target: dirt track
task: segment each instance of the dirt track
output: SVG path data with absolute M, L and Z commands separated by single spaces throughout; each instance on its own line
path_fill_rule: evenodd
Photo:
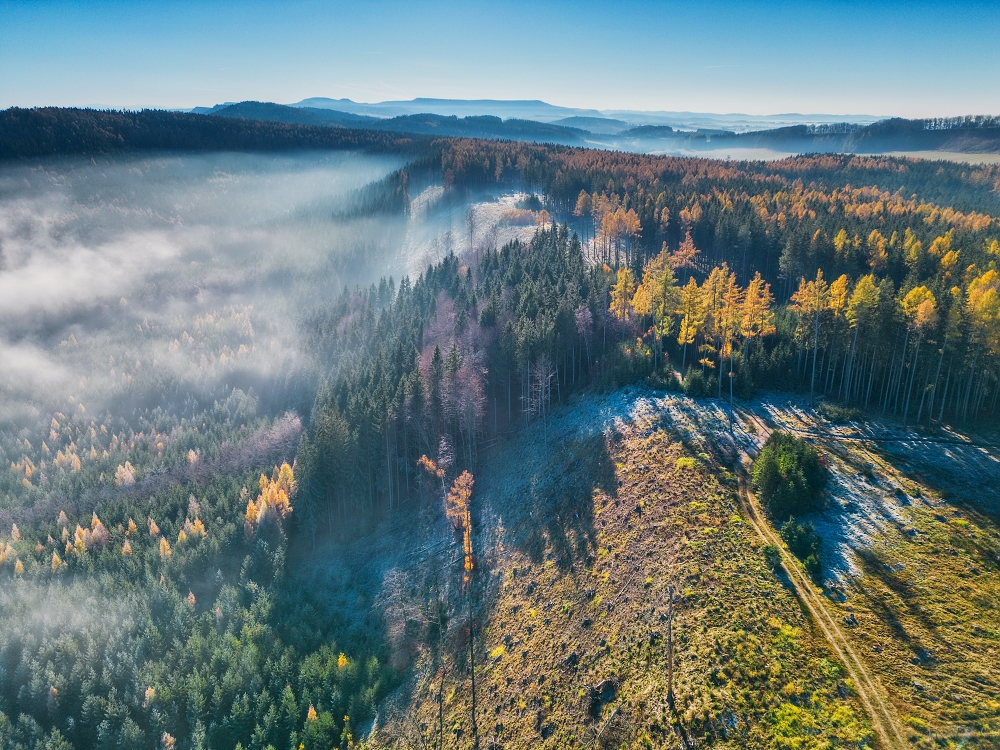
M 856 654 L 835 620 L 826 607 L 821 595 L 817 594 L 790 553 L 783 545 L 782 541 L 765 519 L 745 479 L 740 477 L 740 499 L 745 513 L 760 537 L 767 543 L 777 547 L 781 553 L 782 565 L 799 598 L 823 633 L 834 651 L 844 665 L 872 722 L 872 726 L 882 744 L 887 748 L 898 748 L 907 746 L 899 729 L 893 708 L 883 696 L 883 691 Z
M 899 727 L 895 711 L 877 679 L 871 675 L 828 609 L 824 600 L 804 574 L 801 567 L 784 545 L 781 539 L 767 520 L 748 484 L 746 476 L 740 473 L 740 502 L 747 517 L 757 533 L 765 543 L 773 545 L 780 551 L 782 566 L 798 597 L 825 636 L 831 647 L 844 665 L 871 720 L 873 729 L 885 748 L 902 748 L 908 746 Z M 759 429 L 766 430 L 766 426 L 757 418 L 745 416 L 754 420 Z

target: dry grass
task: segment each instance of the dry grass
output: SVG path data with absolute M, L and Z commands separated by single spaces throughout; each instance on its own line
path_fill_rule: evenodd
M 857 554 L 864 574 L 848 590 L 848 599 L 839 606 L 859 622 L 852 632 L 858 648 L 867 653 L 871 668 L 878 672 L 905 724 L 909 726 L 915 747 L 939 747 L 996 748 L 1000 743 L 1000 623 L 997 613 L 1000 605 L 1000 534 L 990 520 L 942 504 L 938 509 L 918 505 L 907 510 L 908 524 L 896 533 L 887 533 L 881 542 Z
M 539 447 L 542 431 L 529 431 L 494 455 L 478 479 L 483 580 L 482 636 L 477 642 L 479 726 L 482 747 L 681 747 L 685 746 L 811 748 L 871 746 L 871 729 L 853 696 L 851 686 L 787 588 L 766 564 L 751 527 L 739 516 L 735 479 L 657 425 L 655 415 L 635 415 L 607 422 L 617 428 L 587 436 L 549 426 L 550 448 Z M 417 657 L 414 682 L 399 697 L 395 717 L 380 723 L 368 741 L 375 746 L 436 747 L 438 682 L 429 649 Z M 446 747 L 471 747 L 467 663 L 460 647 L 448 658 L 444 700 Z M 681 594 L 674 619 L 676 712 L 667 705 L 666 589 L 672 582 Z

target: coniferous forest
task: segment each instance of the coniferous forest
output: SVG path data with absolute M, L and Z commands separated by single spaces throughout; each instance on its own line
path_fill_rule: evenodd
M 76 153 L 101 154 L 134 149 L 206 150 L 335 149 L 394 155 L 405 165 L 354 193 L 344 216 L 356 222 L 408 215 L 419 191 L 432 184 L 460 209 L 483 194 L 531 196 L 517 212 L 537 227 L 532 237 L 500 244 L 456 235 L 450 251 L 412 275 L 345 287 L 297 311 L 298 339 L 309 368 L 290 397 L 267 404 L 250 389 L 231 387 L 165 404 L 91 413 L 80 406 L 6 420 L 0 439 L 0 747 L 11 748 L 319 749 L 357 746 L 383 700 L 406 681 L 405 667 L 391 664 L 377 627 L 348 627 L 310 591 L 291 585 L 290 560 L 327 539 L 354 538 L 441 501 L 423 457 L 453 477 L 476 471 L 489 451 L 581 393 L 605 392 L 630 384 L 730 402 L 776 389 L 853 414 L 872 414 L 931 434 L 950 428 L 990 432 L 1000 416 L 1000 168 L 876 156 L 808 155 L 769 163 L 701 160 L 484 140 L 404 138 L 396 134 L 226 120 L 164 114 L 158 121 L 119 115 L 126 137 L 90 136 Z M 8 112 L 2 143 L 24 158 L 60 153 L 63 131 L 91 114 Z M 236 310 L 202 326 L 229 327 L 252 347 L 252 325 Z M 131 363 L 112 362 L 120 381 Z

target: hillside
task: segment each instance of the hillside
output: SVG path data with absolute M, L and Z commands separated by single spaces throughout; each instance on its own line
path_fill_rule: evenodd
M 998 731 L 993 648 L 997 588 L 996 453 L 970 444 L 966 431 L 996 429 L 1000 316 L 997 168 L 845 155 L 802 157 L 769 163 L 667 157 L 500 140 L 445 139 L 210 116 L 67 112 L 123 150 L 155 132 L 197 138 L 205 123 L 226 133 L 275 133 L 275 147 L 309 134 L 342 145 L 361 135 L 372 145 L 331 153 L 207 153 L 26 161 L 3 165 L 0 280 L 4 422 L 0 423 L 0 669 L 0 746 L 94 748 L 120 735 L 133 747 L 326 750 L 359 742 L 421 746 L 442 728 L 471 745 L 471 663 L 477 664 L 477 717 L 482 743 L 756 747 L 895 747 L 959 742 L 988 747 Z M 828 481 L 818 503 L 765 518 L 767 500 L 745 491 L 745 465 L 779 427 Z M 674 712 L 666 699 L 669 643 L 677 647 Z M 723 398 L 728 390 L 738 406 L 731 426 Z
M 492 454 L 477 475 L 476 689 L 480 739 L 489 747 L 929 747 L 961 739 L 967 748 L 990 748 L 1000 729 L 1000 704 L 989 697 L 1000 678 L 989 658 L 996 625 L 992 612 L 1000 581 L 995 553 L 1000 537 L 992 510 L 956 493 L 965 482 L 953 482 L 949 491 L 922 486 L 865 443 L 845 442 L 856 430 L 832 426 L 806 409 L 766 398 L 746 405 L 731 434 L 723 405 L 628 390 L 575 401 Z M 428 567 L 461 568 L 460 559 L 448 554 L 447 529 L 429 519 L 416 555 L 398 556 L 381 572 L 394 594 L 383 595 L 385 624 L 414 674 L 381 711 L 370 740 L 374 747 L 436 745 L 441 695 L 446 742 L 469 743 L 471 729 L 467 607 L 459 584 L 452 580 L 453 619 L 443 644 L 417 624 L 428 620 L 416 599 Z M 815 523 L 823 535 L 824 586 L 810 584 L 792 557 L 787 564 L 797 580 L 767 563 L 758 526 L 769 522 L 748 516 L 734 476 L 724 467 L 740 453 L 754 455 L 772 426 L 812 434 L 834 470 L 834 482 Z M 676 590 L 673 625 L 675 707 L 668 703 L 667 591 Z M 908 465 L 937 466 L 943 452 L 930 443 Z M 875 482 L 886 501 L 880 504 L 865 500 L 864 484 Z M 987 458 L 983 481 L 1000 479 Z M 813 599 L 809 613 L 795 599 L 806 594 Z M 877 732 L 870 722 L 875 710 L 884 710 Z M 959 457 L 976 465 L 969 447 Z M 876 479 L 859 472 L 876 465 Z
M 908 120 L 900 118 L 887 119 L 868 125 L 845 123 L 822 125 L 800 125 L 746 133 L 717 133 L 711 140 L 715 148 L 731 145 L 778 148 L 801 153 L 813 152 L 830 153 L 838 152 L 872 154 L 899 151 L 938 151 L 976 153 L 1000 153 L 1000 119 L 988 117 L 970 117 L 934 120 Z
M 505 120 L 492 115 L 481 115 L 461 117 L 425 113 L 383 118 L 352 114 L 324 108 L 292 107 L 262 102 L 243 102 L 212 111 L 211 116 L 253 119 L 270 121 L 341 127 L 361 127 L 372 130 L 459 137 L 502 139 L 571 144 L 581 144 L 585 132 L 577 128 L 512 118 Z
M 802 742 L 834 741 L 840 747 L 871 747 L 874 734 L 842 668 L 783 580 L 768 567 L 753 528 L 742 515 L 735 478 L 697 445 L 681 442 L 656 399 L 627 390 L 605 398 L 587 398 L 555 413 L 547 427 L 539 424 L 491 456 L 477 477 L 478 551 L 482 597 L 476 622 L 477 696 L 480 740 L 488 747 L 793 747 Z M 383 711 L 371 739 L 373 746 L 435 745 L 439 725 L 437 695 L 443 695 L 445 741 L 466 743 L 471 731 L 467 628 L 451 626 L 443 652 L 411 642 L 404 647 L 416 651 L 414 677 L 395 697 L 395 707 Z M 673 628 L 675 706 L 668 702 L 668 633 Z M 673 625 L 668 624 L 668 591 L 675 590 Z M 426 566 L 430 560 L 417 558 L 410 564 Z

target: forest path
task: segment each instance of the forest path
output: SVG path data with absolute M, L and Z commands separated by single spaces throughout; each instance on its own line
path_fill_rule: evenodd
M 885 748 L 900 748 L 908 746 L 899 728 L 895 713 L 876 677 L 872 676 L 856 653 L 834 618 L 828 610 L 822 596 L 816 592 L 798 564 L 764 516 L 752 492 L 745 477 L 741 475 L 739 496 L 744 512 L 757 533 L 768 544 L 774 545 L 780 550 L 782 566 L 797 595 L 825 636 L 831 647 L 844 665 L 871 720 L 874 731 Z
M 899 726 L 896 712 L 877 678 L 871 674 L 853 648 L 820 594 L 816 590 L 766 517 L 750 487 L 746 472 L 741 470 L 739 474 L 739 498 L 745 514 L 757 533 L 764 542 L 775 546 L 780 551 L 782 567 L 796 594 L 826 638 L 831 647 L 844 665 L 867 712 L 881 744 L 887 749 L 908 747 Z M 765 437 L 769 431 L 764 422 L 754 415 L 742 414 L 744 419 L 752 420 Z M 740 469 L 746 465 L 741 460 Z
M 899 727 L 898 716 L 878 678 L 872 675 L 843 632 L 821 593 L 814 587 L 766 517 L 749 487 L 748 468 L 774 428 L 767 423 L 774 419 L 781 429 L 799 432 L 811 424 L 800 410 L 782 406 L 776 401 L 766 399 L 749 407 L 737 408 L 731 423 L 727 404 L 669 396 L 659 402 L 660 411 L 680 433 L 709 451 L 713 450 L 735 464 L 739 481 L 739 500 L 744 514 L 765 544 L 772 544 L 780 550 L 782 567 L 797 597 L 821 631 L 853 683 L 861 703 L 870 719 L 879 744 L 885 750 L 898 750 L 910 746 Z

